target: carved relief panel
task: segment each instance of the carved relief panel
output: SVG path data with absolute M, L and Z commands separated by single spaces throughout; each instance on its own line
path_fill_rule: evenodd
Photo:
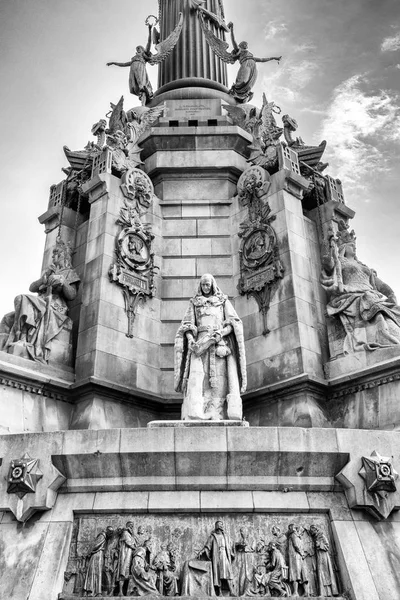
M 287 514 L 224 514 L 190 515 L 186 514 L 164 515 L 101 515 L 82 516 L 75 519 L 62 599 L 90 596 L 117 596 L 134 597 L 146 595 L 175 596 L 296 596 L 339 596 L 339 581 L 328 519 L 324 514 L 293 515 Z

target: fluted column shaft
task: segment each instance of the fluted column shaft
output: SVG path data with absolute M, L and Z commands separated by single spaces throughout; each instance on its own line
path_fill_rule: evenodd
M 190 0 L 159 0 L 160 8 L 160 27 L 161 39 L 165 39 L 177 25 L 179 12 L 183 12 L 184 18 L 183 27 L 179 41 L 170 56 L 159 66 L 159 87 L 179 79 L 190 78 L 205 78 L 227 86 L 227 71 L 226 66 L 214 53 L 209 46 L 203 34 L 197 13 L 191 6 Z M 221 17 L 221 0 L 207 0 L 201 6 Z M 208 22 L 208 26 L 220 37 L 224 34 Z

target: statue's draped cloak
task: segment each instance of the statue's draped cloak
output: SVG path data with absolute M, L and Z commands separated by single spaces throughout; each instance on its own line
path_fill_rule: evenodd
M 104 562 L 104 553 L 106 545 L 106 534 L 102 531 L 97 537 L 91 550 L 91 554 L 84 584 L 84 590 L 94 596 L 102 594 L 102 578 Z

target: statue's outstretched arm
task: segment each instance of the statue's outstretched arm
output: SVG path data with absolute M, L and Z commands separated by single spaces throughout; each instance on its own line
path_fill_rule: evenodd
M 152 25 L 149 24 L 148 26 L 149 32 L 148 41 L 145 50 L 147 54 L 149 54 L 151 49 L 152 37 Z
M 109 62 L 108 61 L 107 66 L 116 65 L 114 66 L 125 67 L 130 67 L 131 65 L 131 61 L 125 63 L 115 62 Z
M 231 40 L 235 51 L 239 51 L 239 49 L 234 33 L 234 26 L 232 22 L 228 23 L 228 28 L 230 29 L 231 33 Z
M 275 60 L 276 61 L 279 63 L 282 58 L 282 56 L 278 57 L 262 58 L 260 58 L 254 57 L 255 62 L 264 63 Z

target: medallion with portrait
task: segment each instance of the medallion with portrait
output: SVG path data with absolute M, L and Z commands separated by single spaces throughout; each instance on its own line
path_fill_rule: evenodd
M 146 238 L 140 231 L 125 230 L 121 234 L 119 241 L 120 251 L 121 258 L 126 265 L 136 270 L 144 270 L 148 268 L 151 260 L 150 252 Z
M 276 242 L 276 235 L 272 228 L 268 225 L 263 225 L 265 226 L 252 230 L 250 233 L 244 240 L 242 252 L 244 266 L 251 269 L 260 266 L 266 262 L 271 258 Z

